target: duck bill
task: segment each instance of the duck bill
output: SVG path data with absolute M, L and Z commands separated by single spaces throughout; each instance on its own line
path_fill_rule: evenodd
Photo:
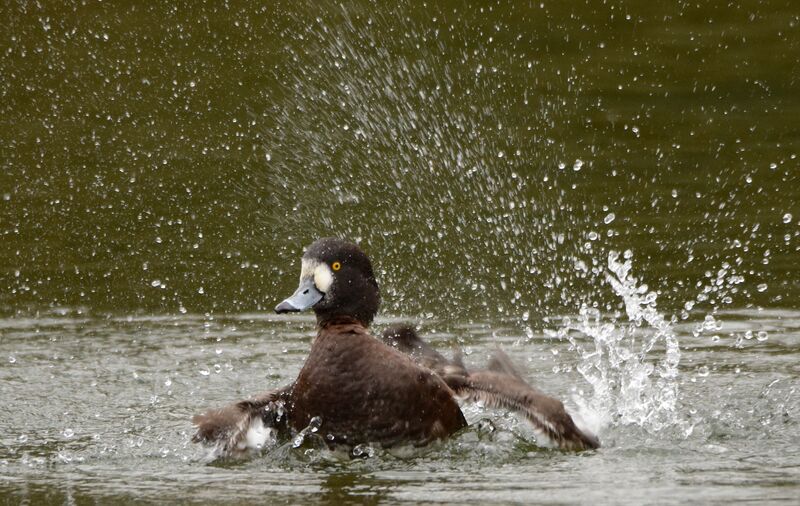
M 299 312 L 310 308 L 322 299 L 324 294 L 316 288 L 313 277 L 302 279 L 298 288 L 291 296 L 283 301 L 275 307 L 275 312 L 279 314 L 291 312 Z

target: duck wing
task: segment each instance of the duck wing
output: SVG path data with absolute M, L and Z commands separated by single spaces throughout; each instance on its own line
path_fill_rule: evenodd
M 262 429 L 267 428 L 286 429 L 285 403 L 291 391 L 292 385 L 271 390 L 258 394 L 248 399 L 239 401 L 217 409 L 213 409 L 201 414 L 195 415 L 192 419 L 192 423 L 196 427 L 196 431 L 192 438 L 193 442 L 216 447 L 220 456 L 233 456 L 245 450 L 247 446 L 247 436 L 250 429 L 257 426 Z
M 524 383 L 525 383 L 523 375 L 507 354 L 501 350 L 497 349 L 492 354 L 487 365 L 487 370 L 508 375 Z
M 412 325 L 396 325 L 385 330 L 382 336 L 384 342 L 408 355 L 418 364 L 431 370 L 443 378 L 456 395 L 469 402 L 480 402 L 490 408 L 510 410 L 522 414 L 529 422 L 537 435 L 550 441 L 561 450 L 582 450 L 599 448 L 600 443 L 597 437 L 579 429 L 560 401 L 545 394 L 526 382 L 521 372 L 504 352 L 497 350 L 491 356 L 486 370 L 468 371 L 464 365 L 460 350 L 456 350 L 452 360 L 448 360 L 420 338 Z
M 449 360 L 420 338 L 413 326 L 406 324 L 399 324 L 388 328 L 383 332 L 381 337 L 384 343 L 408 355 L 419 365 L 437 373 L 441 376 L 448 374 L 466 374 L 466 369 L 463 364 L 460 351 L 456 350 L 453 360 Z
M 446 383 L 457 395 L 470 402 L 482 402 L 486 407 L 504 409 L 520 413 L 529 421 L 538 436 L 544 436 L 561 450 L 583 450 L 599 448 L 600 443 L 596 436 L 584 432 L 577 427 L 561 401 L 548 396 L 523 380 L 521 375 L 506 354 L 498 350 L 489 362 L 489 369 L 469 373 L 468 376 L 458 375 L 448 375 L 444 377 Z

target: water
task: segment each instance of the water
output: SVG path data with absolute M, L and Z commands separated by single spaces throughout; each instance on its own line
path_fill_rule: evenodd
M 654 500 L 664 503 L 713 500 L 796 501 L 800 454 L 789 450 L 800 435 L 800 405 L 796 345 L 800 332 L 800 312 L 793 310 L 745 310 L 720 312 L 715 319 L 696 314 L 677 324 L 658 313 L 656 300 L 637 284 L 632 261 L 613 253 L 608 260 L 608 275 L 627 312 L 607 316 L 586 308 L 574 315 L 546 319 L 547 331 L 520 333 L 513 322 L 499 321 L 452 325 L 427 318 L 421 329 L 438 348 L 464 347 L 468 364 L 481 366 L 495 345 L 507 350 L 537 386 L 566 400 L 569 408 L 602 437 L 603 449 L 576 455 L 538 448 L 528 425 L 507 414 L 488 412 L 476 405 L 464 408 L 472 426 L 451 440 L 427 449 L 392 452 L 366 446 L 360 452 L 370 458 L 352 461 L 307 439 L 275 443 L 245 462 L 209 464 L 209 452 L 189 442 L 191 414 L 210 406 L 291 381 L 300 369 L 314 332 L 312 319 L 257 314 L 103 317 L 87 317 L 68 311 L 0 321 L 3 337 L 0 353 L 9 358 L 0 369 L 5 404 L 11 408 L 3 418 L 0 463 L 4 477 L 0 489 L 9 501 L 53 502 L 91 498 L 107 500 L 259 501 L 266 496 L 290 503 L 313 503 L 356 498 L 370 502 L 463 502 L 466 497 L 483 502 L 561 502 L 571 497 L 631 504 Z M 400 320 L 382 318 L 377 328 Z M 704 335 L 709 330 L 722 337 L 713 340 Z
M 101 3 L 3 4 L 0 11 L 0 314 L 0 494 L 6 502 L 262 501 L 266 494 L 286 502 L 572 502 L 651 503 L 796 501 L 800 482 L 798 374 L 800 314 L 800 81 L 800 10 L 792 1 L 752 1 L 681 6 L 639 1 L 581 5 L 561 2 L 373 3 L 289 2 L 123 6 Z M 395 321 L 415 321 L 439 350 L 463 346 L 468 364 L 481 365 L 497 345 L 522 364 L 530 381 L 558 397 L 601 435 L 602 450 L 576 455 L 539 449 L 526 425 L 509 416 L 465 408 L 473 427 L 441 446 L 401 455 L 363 447 L 366 458 L 351 461 L 315 448 L 312 437 L 294 449 L 290 441 L 242 463 L 208 463 L 206 451 L 189 443 L 191 415 L 210 406 L 291 381 L 304 361 L 314 329 L 311 320 L 271 316 L 269 309 L 295 288 L 301 247 L 326 234 L 357 239 L 374 259 L 385 302 L 375 330 Z
M 188 4 L 119 8 L 106 4 L 4 5 L 10 25 L 2 42 L 0 132 L 0 259 L 0 310 L 5 314 L 51 306 L 164 313 L 246 312 L 269 309 L 276 294 L 291 290 L 295 275 L 290 260 L 318 236 L 338 234 L 362 241 L 377 262 L 388 308 L 392 313 L 473 319 L 569 313 L 596 295 L 595 262 L 603 262 L 607 249 L 632 250 L 649 265 L 641 276 L 660 287 L 662 304 L 670 313 L 696 295 L 694 285 L 726 264 L 745 280 L 734 292 L 703 301 L 705 312 L 722 305 L 796 307 L 800 291 L 798 269 L 800 128 L 798 11 L 792 3 L 749 1 L 733 9 L 722 3 L 677 8 L 644 2 L 578 8 L 548 3 L 414 6 L 412 1 L 390 9 L 359 1 L 346 7 L 299 2 L 199 7 Z M 459 303 L 432 307 L 427 301 L 443 297 Z M 434 273 L 436 282 L 418 283 L 420 273 Z
M 257 502 L 265 496 L 292 503 L 322 503 L 345 498 L 391 502 L 462 502 L 467 498 L 484 502 L 562 502 L 574 497 L 629 504 L 653 501 L 665 503 L 712 500 L 797 500 L 800 455 L 792 449 L 800 433 L 796 344 L 800 331 L 800 314 L 796 311 L 742 311 L 724 315 L 723 336 L 766 330 L 770 336 L 766 341 L 747 340 L 738 348 L 727 337 L 716 343 L 693 336 L 695 322 L 674 326 L 673 337 L 681 342 L 681 359 L 674 381 L 678 395 L 673 408 L 650 405 L 659 398 L 661 375 L 651 373 L 637 398 L 622 396 L 612 383 L 632 369 L 628 366 L 605 369 L 608 384 L 590 384 L 581 372 L 584 362 L 574 345 L 593 346 L 589 333 L 574 332 L 573 339 L 557 339 L 540 333 L 527 338 L 501 322 L 446 327 L 428 320 L 422 328 L 440 350 L 458 342 L 467 348 L 467 362 L 481 365 L 492 348 L 500 345 L 525 367 L 534 384 L 562 398 L 575 411 L 581 398 L 601 420 L 602 450 L 579 455 L 537 449 L 528 428 L 514 418 L 470 408 L 466 414 L 474 426 L 445 444 L 399 456 L 376 449 L 373 458 L 351 461 L 308 444 L 295 449 L 290 441 L 244 463 L 206 465 L 206 452 L 190 442 L 190 415 L 211 405 L 290 381 L 299 370 L 309 345 L 313 322 L 304 319 L 248 314 L 211 318 L 193 315 L 169 317 L 93 318 L 54 314 L 32 319 L 3 319 L 2 357 L 15 357 L 2 365 L 3 402 L 9 408 L 2 419 L 1 492 L 10 503 L 26 498 L 37 504 L 85 499 L 206 502 L 212 500 Z M 553 330 L 581 327 L 560 319 L 551 323 Z M 654 363 L 667 352 L 657 342 L 652 355 Z M 381 320 L 378 328 L 396 320 Z

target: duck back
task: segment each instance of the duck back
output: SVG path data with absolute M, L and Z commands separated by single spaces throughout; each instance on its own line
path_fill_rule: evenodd
M 422 446 L 435 439 L 441 439 L 466 426 L 466 422 L 450 388 L 437 374 L 419 366 L 406 356 L 372 337 L 362 325 L 356 322 L 329 324 L 320 329 L 307 360 L 299 374 L 291 394 L 292 412 L 289 423 L 298 431 L 309 425 L 313 417 L 319 417 L 321 423 L 319 431 L 331 445 L 343 444 L 378 443 L 388 447 L 403 441 Z

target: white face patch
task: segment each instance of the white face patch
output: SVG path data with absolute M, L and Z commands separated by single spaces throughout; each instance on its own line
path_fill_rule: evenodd
M 329 267 L 325 264 L 319 263 L 314 270 L 314 281 L 317 288 L 320 292 L 325 293 L 329 291 L 333 281 L 333 273 Z
M 300 276 L 301 280 L 309 278 L 313 278 L 316 288 L 324 294 L 328 292 L 333 282 L 333 273 L 328 265 L 313 260 L 303 259 L 302 261 L 301 274 Z

